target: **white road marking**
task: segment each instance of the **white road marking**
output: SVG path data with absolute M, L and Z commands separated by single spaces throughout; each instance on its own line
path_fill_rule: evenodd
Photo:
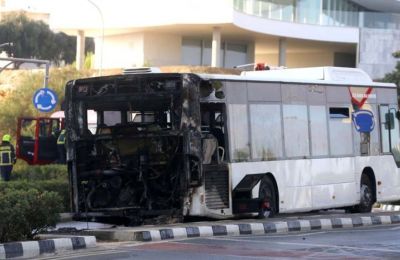
M 71 259 L 88 256 L 93 256 L 110 254 L 127 253 L 134 251 L 138 251 L 136 250 L 128 250 L 130 251 L 124 250 L 106 250 L 103 249 L 98 251 L 83 252 L 79 252 L 75 251 L 71 252 L 74 254 L 66 254 L 61 256 L 59 255 L 54 255 L 46 257 L 47 256 L 43 256 L 39 258 L 37 258 L 41 260 L 60 259 Z
M 399 253 L 400 251 L 400 250 L 381 249 L 377 248 L 376 249 L 372 248 L 357 247 L 349 246 L 343 246 L 324 244 L 306 243 L 286 242 L 271 241 L 261 240 L 257 240 L 237 239 L 233 239 L 218 237 L 219 238 L 215 237 L 216 238 L 206 238 L 209 239 L 222 240 L 239 242 L 260 243 L 273 243 L 283 245 L 293 245 L 311 247 L 321 247 L 336 248 L 343 249 L 364 250 L 369 251 L 388 252 L 392 252 Z
M 345 246 L 341 246 L 325 244 L 318 244 L 310 243 L 312 244 L 303 243 L 285 242 L 273 242 L 273 243 L 285 245 L 295 245 L 311 247 L 324 247 L 344 249 L 350 249 L 370 251 L 387 252 L 391 252 L 400 253 L 400 250 L 381 249 L 377 248 L 376 249 L 372 248 L 361 247 Z
M 281 234 L 272 235 L 268 234 L 265 234 L 265 236 L 261 236 L 257 235 L 258 236 L 250 235 L 240 235 L 240 238 L 247 238 L 262 237 L 266 237 L 271 238 L 278 237 L 280 238 L 285 237 L 289 237 L 306 236 L 311 236 L 319 234 L 322 234 L 327 233 L 332 231 L 316 231 L 318 232 L 306 233 L 288 234 L 287 235 Z M 228 239 L 229 239 L 229 237 L 225 237 Z M 224 237 L 219 237 L 222 238 Z M 216 238 L 218 238 L 217 236 Z

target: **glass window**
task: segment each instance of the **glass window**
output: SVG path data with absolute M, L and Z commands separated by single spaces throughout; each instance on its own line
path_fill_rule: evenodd
M 201 40 L 189 39 L 183 39 L 182 42 L 182 64 L 189 65 L 201 65 L 201 61 L 202 45 Z
M 311 144 L 312 156 L 319 156 L 328 155 L 328 138 L 327 127 L 326 110 L 326 106 L 310 106 L 309 109 L 310 116 Z
M 329 111 L 330 118 L 349 118 L 349 108 L 345 107 L 331 107 L 330 106 Z
M 98 122 L 97 116 L 97 112 L 93 110 L 87 110 L 87 123 L 89 131 L 93 134 L 97 133 L 96 132 L 97 126 L 97 120 Z
M 227 43 L 226 47 L 225 56 L 225 60 L 224 64 L 226 68 L 231 68 L 238 65 L 246 64 L 247 62 L 247 46 L 244 44 L 239 44 Z
M 339 107 L 335 106 L 334 109 L 330 109 L 329 127 L 330 133 L 330 145 L 331 155 L 335 156 L 344 155 L 352 155 L 353 153 L 352 125 L 352 122 L 350 116 L 346 117 L 346 113 L 333 113 L 333 111 L 347 111 L 348 116 L 349 107 L 342 106 L 340 110 Z
M 201 65 L 208 66 L 212 65 L 211 64 L 211 61 L 212 45 L 211 41 L 207 40 L 204 40 L 203 42 L 202 59 Z M 222 54 L 224 52 L 221 52 L 221 56 Z
M 383 153 L 389 153 L 391 148 L 393 154 L 396 162 L 400 162 L 400 148 L 399 125 L 399 120 L 396 119 L 395 114 L 396 109 L 395 106 L 382 105 L 380 108 L 381 135 L 382 143 L 382 149 Z
M 309 156 L 309 147 L 308 126 L 307 105 L 292 105 L 284 104 L 283 107 L 284 132 L 285 140 L 285 149 L 287 157 L 292 157 Z
M 297 0 L 296 10 L 297 22 L 303 23 L 314 24 L 319 24 L 319 18 L 321 11 L 321 1 L 311 0 Z
M 282 157 L 282 144 L 281 109 L 279 104 L 251 104 L 250 109 L 251 129 L 252 151 L 253 159 L 260 160 L 273 160 Z
M 389 133 L 390 128 L 389 125 L 389 117 L 387 117 L 389 111 L 388 106 L 380 106 L 380 112 L 381 130 L 382 148 L 382 152 L 384 153 L 388 153 L 390 152 Z
M 21 136 L 26 137 L 30 137 L 28 138 L 34 139 L 35 138 L 36 128 L 36 120 L 30 119 L 23 119 L 21 122 Z
M 379 135 L 378 116 L 377 110 L 377 106 L 376 105 L 368 104 L 366 105 L 370 106 L 370 109 L 373 113 L 374 114 L 375 126 L 373 130 L 370 134 L 370 151 L 371 155 L 379 155 L 380 148 Z
M 250 155 L 249 144 L 248 129 L 247 106 L 246 104 L 230 104 L 229 107 L 229 116 L 230 140 L 231 158 L 235 161 L 245 161 L 249 159 Z

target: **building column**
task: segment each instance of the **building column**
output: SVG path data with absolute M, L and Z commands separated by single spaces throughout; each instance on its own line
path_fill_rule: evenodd
M 77 33 L 76 58 L 76 69 L 79 70 L 83 69 L 85 52 L 85 35 L 83 30 L 79 30 Z
M 280 38 L 279 41 L 279 62 L 278 66 L 286 66 L 286 54 L 287 42 L 286 38 Z
M 213 30 L 212 49 L 211 66 L 214 67 L 220 67 L 221 65 L 221 35 L 220 28 L 218 27 L 214 27 Z

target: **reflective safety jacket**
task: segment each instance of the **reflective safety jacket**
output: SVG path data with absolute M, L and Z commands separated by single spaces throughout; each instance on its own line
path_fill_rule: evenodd
M 7 142 L 3 142 L 0 146 L 0 166 L 6 166 L 13 165 L 15 162 L 15 155 L 14 148 L 11 144 Z
M 66 132 L 64 128 L 60 133 L 60 135 L 58 137 L 57 141 L 57 145 L 64 145 L 65 143 L 65 139 L 66 135 L 65 137 Z

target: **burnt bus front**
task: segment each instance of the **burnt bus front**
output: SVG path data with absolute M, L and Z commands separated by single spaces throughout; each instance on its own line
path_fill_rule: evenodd
M 199 94 L 200 79 L 194 74 L 159 74 L 148 74 L 124 75 L 81 79 L 68 82 L 66 88 L 66 109 L 67 155 L 72 209 L 77 217 L 96 217 L 115 216 L 137 221 L 160 216 L 183 216 L 184 208 L 187 203 L 189 188 L 201 185 L 201 140 Z M 92 114 L 96 120 L 93 125 Z

